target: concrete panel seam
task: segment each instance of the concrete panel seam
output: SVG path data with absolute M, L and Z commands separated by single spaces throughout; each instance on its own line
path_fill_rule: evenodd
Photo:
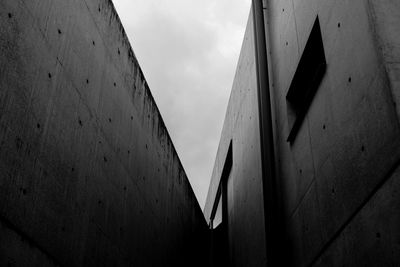
M 24 232 L 21 230 L 10 221 L 1 214 L 0 215 L 0 223 L 4 224 L 4 226 L 15 232 L 18 235 L 31 246 L 36 248 L 42 253 L 56 266 L 61 266 L 61 265 L 51 254 L 47 252 L 45 248 L 44 248 L 32 238 Z
M 317 261 L 330 246 L 339 236 L 343 231 L 350 223 L 362 209 L 374 196 L 383 186 L 400 165 L 400 160 L 397 160 L 389 170 L 384 177 L 375 187 L 367 197 L 362 202 L 349 217 L 342 225 L 323 246 L 320 251 L 319 251 L 311 262 L 306 266 L 313 266 Z

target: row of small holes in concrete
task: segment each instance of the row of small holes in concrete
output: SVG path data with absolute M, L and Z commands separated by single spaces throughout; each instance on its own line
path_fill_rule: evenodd
M 13 16 L 13 14 L 12 13 L 8 13 L 8 17 L 11 19 Z M 62 34 L 62 33 L 61 29 L 56 30 L 58 31 L 58 34 Z M 120 50 L 118 47 L 117 52 L 119 56 L 120 54 Z M 93 46 L 95 46 L 95 42 L 93 39 L 92 42 Z M 100 13 L 100 9 L 99 7 L 99 11 Z
M 58 33 L 61 34 L 62 34 L 62 33 L 61 29 L 58 29 Z M 118 47 L 117 52 L 119 56 L 120 54 L 120 50 Z M 94 47 L 95 45 L 95 41 L 93 39 L 92 43 Z M 52 76 L 51 73 L 48 74 L 49 78 L 53 77 Z M 86 83 L 89 84 L 89 79 L 86 79 Z M 101 8 L 99 6 L 98 11 L 101 12 Z M 115 82 L 113 83 L 114 87 L 116 87 L 116 83 Z M 109 122 L 111 123 L 111 118 L 109 118 Z M 133 116 L 131 116 L 131 120 L 133 120 Z M 9 12 L 9 17 L 11 17 L 11 15 Z M 81 121 L 80 124 L 82 127 Z
M 82 120 L 78 119 L 79 125 L 82 126 L 83 126 Z M 49 79 L 51 79 L 53 74 L 49 73 L 48 74 Z M 61 29 L 58 29 L 58 34 L 62 34 L 62 33 Z M 12 18 L 12 14 L 10 13 L 8 13 L 8 17 L 11 18 Z M 94 47 L 95 45 L 95 41 L 93 39 L 92 43 Z M 117 53 L 120 55 L 120 50 L 118 47 Z M 107 159 L 104 155 L 104 162 L 107 162 Z M 89 84 L 89 79 L 86 79 L 86 83 Z M 38 122 L 37 127 L 40 128 L 40 124 Z M 116 87 L 116 82 L 113 83 L 114 87 Z M 112 122 L 111 118 L 109 118 L 109 122 L 111 123 Z M 127 153 L 130 154 L 130 150 L 128 150 Z M 133 120 L 133 116 L 131 116 L 131 120 Z M 101 10 L 99 6 L 99 8 L 99 13 Z M 147 148 L 147 143 L 146 145 L 146 150 Z
M 339 21 L 338 26 L 339 29 L 341 27 L 341 23 Z M 286 10 L 283 8 L 282 11 L 283 12 Z
M 340 28 L 341 27 L 341 23 L 340 22 L 337 24 L 338 28 Z M 288 42 L 286 41 L 285 45 L 286 43 L 286 46 L 288 46 Z M 283 10 L 284 12 L 284 9 Z
M 49 71 L 48 76 L 50 80 L 52 77 L 52 75 Z M 86 79 L 86 84 L 89 84 L 89 79 Z M 108 119 L 111 124 L 112 120 L 112 119 L 110 118 Z M 82 127 L 82 123 L 79 119 L 79 123 Z M 114 87 L 116 87 L 116 83 L 115 82 L 113 83 Z M 133 116 L 131 116 L 131 120 L 133 120 Z

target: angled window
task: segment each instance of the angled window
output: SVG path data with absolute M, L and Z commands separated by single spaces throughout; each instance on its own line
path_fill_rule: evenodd
M 217 199 L 218 203 L 212 220 L 212 229 L 214 229 L 218 227 L 222 222 L 222 216 L 223 218 L 222 209 L 222 197 L 220 192 Z
M 212 229 L 211 242 L 210 249 L 211 247 L 211 256 L 212 266 L 229 266 L 229 218 L 227 210 L 228 206 L 227 199 L 228 201 L 227 183 L 231 172 L 233 159 L 232 154 L 232 142 L 231 140 L 221 175 L 220 182 L 211 214 L 210 221 L 210 228 Z
M 286 96 L 288 113 L 289 129 L 289 135 L 287 139 L 288 142 L 292 143 L 302 123 L 310 105 L 326 71 L 326 62 L 324 48 L 318 16 L 315 21 L 294 76 Z
M 213 208 L 211 213 L 210 222 L 211 229 L 214 229 L 226 220 L 227 215 L 226 212 L 226 186 L 227 180 L 231 171 L 232 165 L 232 140 L 230 143 L 222 172 L 220 181 Z

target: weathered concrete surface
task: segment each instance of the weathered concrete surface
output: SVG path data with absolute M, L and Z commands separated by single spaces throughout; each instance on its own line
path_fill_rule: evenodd
M 0 266 L 44 266 L 42 267 L 53 266 L 57 264 L 50 258 L 34 244 L 28 239 L 24 236 L 18 234 L 18 229 L 12 229 L 13 225 L 9 224 L 2 219 L 0 223 L 0 232 L 1 236 L 0 241 Z
M 399 100 L 400 10 L 398 1 L 390 0 L 379 1 L 357 0 L 332 1 L 328 0 L 264 0 L 268 59 L 272 105 L 277 176 L 282 206 L 284 231 L 280 234 L 285 243 L 282 255 L 293 266 L 353 266 L 361 264 L 376 266 L 399 266 L 399 204 L 398 183 L 400 156 Z M 234 217 L 235 231 L 229 241 L 234 250 L 241 248 L 231 258 L 236 266 L 249 266 L 244 263 L 261 264 L 264 255 L 260 250 L 265 248 L 264 237 L 259 134 L 252 26 L 250 17 L 229 104 L 204 212 L 209 219 L 230 139 L 233 140 L 233 182 L 234 213 L 227 215 Z M 317 15 L 320 23 L 327 64 L 326 72 L 292 145 L 286 141 L 289 134 L 286 95 Z
M 396 103 L 397 113 L 400 118 L 400 42 L 400 35 L 398 34 L 400 31 L 400 2 L 395 0 L 372 1 L 370 0 L 369 2 L 370 25 L 373 30 L 376 42 L 376 47 L 380 50 L 383 63 L 384 63 L 395 103 Z
M 266 260 L 264 218 L 261 171 L 259 121 L 258 113 L 256 73 L 252 14 L 250 14 L 232 89 L 213 171 L 209 190 L 204 211 L 205 217 L 209 220 L 221 177 L 230 142 L 232 141 L 232 148 L 233 164 L 228 183 L 228 202 L 229 210 L 228 214 L 229 222 L 229 244 L 232 266 L 265 266 Z
M 322 257 L 336 267 L 335 261 L 328 260 L 324 254 L 332 250 L 343 256 L 339 261 L 346 266 L 356 264 L 351 255 L 369 254 L 369 257 L 380 257 L 380 251 L 385 250 L 391 251 L 399 246 L 394 240 L 376 243 L 374 250 L 366 243 L 361 242 L 358 247 L 336 245 L 331 249 L 331 244 L 340 236 L 342 232 L 346 239 L 366 240 L 367 228 L 379 223 L 371 202 L 377 191 L 389 199 L 391 194 L 388 190 L 379 188 L 386 185 L 387 181 L 400 159 L 400 133 L 393 95 L 397 95 L 394 78 L 388 79 L 387 73 L 388 65 L 382 60 L 381 49 L 377 46 L 375 25 L 370 2 L 381 8 L 393 8 L 394 1 L 368 1 L 363 0 L 331 1 L 305 0 L 267 0 L 266 16 L 269 34 L 269 54 L 272 77 L 270 86 L 273 88 L 276 126 L 275 130 L 276 152 L 279 158 L 278 165 L 287 229 L 287 248 L 292 250 L 292 262 L 294 266 L 307 266 L 316 262 Z M 293 144 L 287 143 L 288 129 L 286 105 L 286 94 L 314 22 L 319 16 L 327 64 L 327 70 Z M 399 47 L 393 40 L 398 40 L 397 27 L 385 28 L 385 47 Z M 397 222 L 397 217 L 393 213 L 393 203 L 376 203 L 381 206 L 380 214 Z M 400 10 L 396 8 L 392 17 L 398 19 Z M 398 234 L 398 230 L 393 232 L 394 237 Z M 357 230 L 354 225 L 363 228 Z
M 400 200 L 399 196 L 400 192 L 400 171 L 398 167 L 384 185 L 373 196 L 333 242 L 322 256 L 317 261 L 316 266 L 400 266 L 400 259 L 399 255 L 400 251 L 400 234 L 399 230 L 400 220 Z
M 0 0 L 0 245 L 0 265 L 7 264 L 22 266 L 29 259 L 38 266 L 51 265 L 84 266 L 173 266 L 202 264 L 202 241 L 205 236 L 206 223 L 146 82 L 113 6 L 111 0 Z

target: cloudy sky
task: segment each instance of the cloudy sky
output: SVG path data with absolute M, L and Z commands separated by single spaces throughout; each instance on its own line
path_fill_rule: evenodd
M 115 6 L 127 33 L 134 51 L 137 57 L 172 139 L 202 209 L 205 202 L 226 109 L 250 7 L 251 0 L 113 0 Z

